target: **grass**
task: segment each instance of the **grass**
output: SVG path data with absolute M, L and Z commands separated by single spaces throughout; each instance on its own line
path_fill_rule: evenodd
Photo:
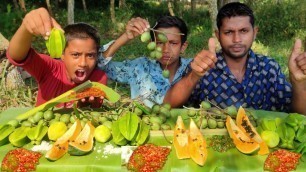
M 276 59 L 279 63 L 284 73 L 288 76 L 288 70 L 287 63 L 295 37 L 306 38 L 305 22 L 299 19 L 303 18 L 302 14 L 292 12 L 300 6 L 293 3 L 287 5 L 292 1 L 284 1 L 280 7 L 275 8 L 275 4 L 263 3 L 265 1 L 256 3 L 255 14 L 257 17 L 257 23 L 260 29 L 259 35 L 253 45 L 255 52 L 267 55 Z M 91 6 L 88 14 L 84 14 L 82 8 L 75 9 L 75 22 L 85 22 L 91 24 L 97 28 L 101 34 L 101 43 L 105 44 L 112 40 L 117 38 L 124 30 L 126 22 L 132 17 L 139 16 L 148 19 L 151 24 L 162 14 L 167 13 L 167 5 L 149 1 L 141 1 L 141 3 L 137 3 L 133 6 L 129 6 L 125 9 L 116 11 L 117 24 L 111 24 L 108 10 L 95 9 Z M 197 9 L 197 12 L 192 16 L 190 12 L 184 12 L 176 11 L 184 19 L 189 27 L 189 34 L 188 39 L 189 45 L 186 51 L 182 56 L 191 58 L 195 56 L 197 52 L 207 47 L 207 40 L 212 34 L 210 18 L 207 10 L 207 6 L 203 5 Z M 0 88 L 0 113 L 5 110 L 11 107 L 25 107 L 34 106 L 37 92 L 37 86 L 34 80 L 31 78 L 26 80 L 26 87 L 16 90 L 6 90 L 1 83 Z M 6 38 L 10 39 L 21 23 L 24 14 L 18 12 L 8 11 L 0 13 L 0 24 L 4 28 L 0 31 Z M 135 39 L 119 50 L 114 58 L 119 61 L 126 59 L 131 59 L 142 56 L 146 56 L 149 52 L 146 48 L 146 44 L 141 43 L 139 39 Z M 53 11 L 55 17 L 63 26 L 66 25 L 67 14 L 66 9 L 60 8 Z M 46 53 L 46 47 L 43 39 L 39 37 L 35 37 L 33 41 L 33 47 L 38 51 L 42 53 Z M 112 88 L 116 87 L 121 95 L 129 96 L 129 87 L 121 84 L 110 82 Z M 286 16 L 281 19 L 279 18 L 280 14 Z

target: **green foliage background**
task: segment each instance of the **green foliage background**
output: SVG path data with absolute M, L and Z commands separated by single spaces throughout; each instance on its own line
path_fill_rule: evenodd
M 251 6 L 255 12 L 256 24 L 259 28 L 259 33 L 257 38 L 253 45 L 255 51 L 275 58 L 280 64 L 284 72 L 288 75 L 287 61 L 290 54 L 291 48 L 296 38 L 306 39 L 306 6 L 304 0 L 284 0 L 280 2 L 273 0 L 265 0 L 251 1 L 245 0 L 244 2 Z M 116 39 L 120 34 L 124 32 L 125 24 L 132 17 L 140 17 L 148 19 L 152 27 L 156 19 L 160 16 L 168 13 L 167 3 L 164 0 L 161 4 L 156 0 L 126 0 L 127 7 L 121 8 L 116 7 L 116 23 L 112 23 L 110 19 L 109 1 L 104 1 L 86 0 L 88 12 L 88 14 L 85 14 L 81 1 L 75 1 L 75 11 L 74 9 L 75 22 L 86 22 L 93 25 L 100 31 L 102 44 L 106 44 L 111 40 Z M 188 37 L 189 45 L 184 55 L 186 57 L 192 57 L 203 48 L 207 48 L 207 39 L 212 36 L 211 24 L 207 4 L 198 5 L 195 14 L 191 14 L 190 7 L 178 2 L 174 9 L 175 14 L 179 16 L 185 20 L 189 28 L 189 35 Z M 21 23 L 25 13 L 20 10 L 15 9 L 11 0 L 2 0 L 0 7 L 0 31 L 7 39 L 11 38 Z M 8 92 L 0 91 L 0 112 L 12 106 L 24 106 L 33 105 L 35 97 L 33 94 L 24 94 L 29 92 L 29 87 L 24 90 L 18 90 L 17 93 L 13 91 Z M 116 60 L 130 59 L 149 54 L 144 45 L 139 39 L 135 39 L 121 49 L 116 55 Z M 53 16 L 64 27 L 67 23 L 67 5 L 65 0 L 62 0 L 57 8 L 54 7 L 53 1 L 51 1 Z M 25 0 L 27 11 L 40 7 L 45 7 L 45 0 Z M 33 42 L 33 47 L 42 53 L 46 53 L 46 47 L 43 39 L 37 36 Z M 27 81 L 31 91 L 37 90 L 34 80 Z M 16 101 L 16 103 L 8 103 L 13 96 L 18 100 L 22 99 L 22 101 Z M 123 86 L 122 91 L 128 95 L 129 90 Z M 118 0 L 115 5 L 118 6 Z

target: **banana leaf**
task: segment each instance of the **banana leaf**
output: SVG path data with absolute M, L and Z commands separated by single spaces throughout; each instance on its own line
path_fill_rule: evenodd
M 72 101 L 80 99 L 76 96 L 75 92 L 76 93 L 79 92 L 87 88 L 93 87 L 97 87 L 104 91 L 106 95 L 106 99 L 111 102 L 113 103 L 117 102 L 120 98 L 120 95 L 110 88 L 102 84 L 95 82 L 87 81 L 82 84 L 62 94 L 57 97 L 50 100 L 41 105 L 26 112 L 16 117 L 17 120 L 23 120 L 28 118 L 33 115 L 37 112 L 40 111 L 44 111 L 48 109 L 57 105 L 58 104 Z

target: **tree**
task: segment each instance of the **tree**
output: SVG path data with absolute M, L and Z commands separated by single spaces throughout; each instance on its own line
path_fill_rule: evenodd
M 110 8 L 111 20 L 114 25 L 116 23 L 115 12 L 115 0 L 110 0 Z
M 216 19 L 218 11 L 217 2 L 218 1 L 212 0 L 208 0 L 209 12 L 211 21 L 212 25 L 211 23 L 212 29 L 212 36 L 215 37 L 214 32 L 216 29 L 217 31 Z
M 218 0 L 218 10 L 223 6 L 228 3 L 233 2 L 239 2 L 239 0 Z
M 15 9 L 19 9 L 18 3 L 17 0 L 13 0 L 14 5 Z
M 68 19 L 68 24 L 70 24 L 74 23 L 74 0 L 68 0 L 68 17 L 67 15 Z
M 55 0 L 54 5 L 55 3 L 55 8 L 57 9 L 59 4 L 59 0 Z
M 50 2 L 50 0 L 46 0 L 47 7 L 50 15 L 53 16 L 52 10 Z
M 175 16 L 173 9 L 173 2 L 172 1 L 174 0 L 168 0 L 168 9 L 171 16 Z
M 25 5 L 25 1 L 23 0 L 19 0 L 19 3 L 21 8 L 25 13 L 27 11 Z
M 193 17 L 195 15 L 196 5 L 196 0 L 191 0 L 191 11 Z
M 119 8 L 122 8 L 126 6 L 126 1 L 124 0 L 119 0 Z
M 86 4 L 86 0 L 82 0 L 83 8 L 83 9 L 86 15 L 88 12 Z

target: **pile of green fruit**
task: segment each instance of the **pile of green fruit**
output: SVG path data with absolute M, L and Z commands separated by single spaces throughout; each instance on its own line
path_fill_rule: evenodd
M 282 119 L 283 118 L 268 119 L 270 118 L 264 118 L 260 121 L 260 125 L 257 128 L 258 132 L 262 135 L 261 136 L 265 141 L 270 148 L 279 147 L 281 148 L 295 150 L 296 152 L 304 154 L 306 151 L 306 118 L 303 116 L 299 114 L 295 113 L 291 113 L 286 117 Z
M 187 118 L 193 118 L 193 119 L 196 123 L 200 129 L 204 129 L 209 128 L 207 129 L 225 128 L 225 124 L 226 118 L 228 115 L 235 119 L 238 111 L 236 107 L 232 105 L 223 109 L 210 103 L 209 101 L 202 101 L 200 105 L 200 108 L 186 108 L 187 110 Z M 255 118 L 251 115 L 250 114 L 249 119 L 253 126 L 257 125 Z M 183 116 L 182 117 L 186 119 L 183 114 Z
M 31 116 L 26 119 L 19 121 L 15 119 L 10 121 L 6 124 L 0 125 L 0 146 L 10 142 L 13 146 L 21 147 L 27 143 L 36 144 L 40 144 L 42 140 L 46 140 L 55 141 L 63 135 L 73 124 L 78 117 L 83 128 L 88 121 L 96 128 L 94 134 L 96 141 L 104 143 L 110 141 L 118 145 L 140 145 L 145 143 L 149 135 L 149 131 L 164 130 L 171 130 L 174 128 L 176 120 L 180 114 L 186 123 L 192 118 L 201 129 L 210 128 L 208 129 L 224 128 L 225 124 L 224 123 L 227 115 L 235 117 L 237 113 L 237 109 L 233 106 L 222 109 L 218 107 L 212 107 L 211 102 L 203 101 L 198 109 L 194 108 L 173 109 L 169 104 L 165 103 L 160 105 L 156 103 L 151 109 L 136 101 L 131 101 L 124 104 L 117 104 L 114 106 L 106 106 L 99 109 L 94 109 L 86 108 L 80 109 L 76 108 L 68 110 L 69 109 L 60 109 L 56 110 L 50 109 L 43 112 L 40 111 Z

